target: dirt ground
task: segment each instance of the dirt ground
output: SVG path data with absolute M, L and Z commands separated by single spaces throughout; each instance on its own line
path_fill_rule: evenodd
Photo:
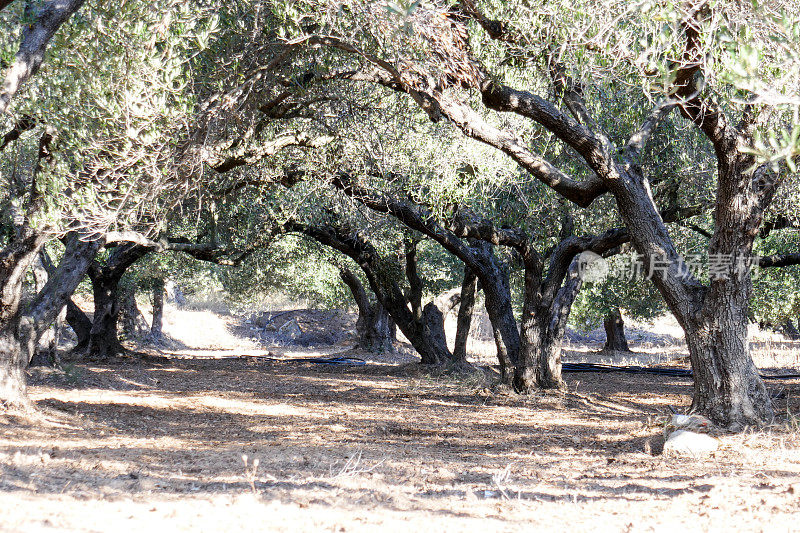
M 68 365 L 61 369 L 32 369 L 30 393 L 41 411 L 36 419 L 0 419 L 0 529 L 4 531 L 147 531 L 376 531 L 646 531 L 679 528 L 683 530 L 800 531 L 800 437 L 793 417 L 763 432 L 721 436 L 721 450 L 702 459 L 652 455 L 665 413 L 688 407 L 691 382 L 652 375 L 568 373 L 569 392 L 518 397 L 487 389 L 486 371 L 457 376 L 430 376 L 414 365 L 373 361 L 364 366 L 334 367 L 286 360 L 316 351 L 283 351 L 270 357 L 201 357 L 196 350 L 182 356 L 177 350 L 164 359 L 126 358 L 112 365 Z M 800 411 L 800 380 L 769 383 L 782 413 Z

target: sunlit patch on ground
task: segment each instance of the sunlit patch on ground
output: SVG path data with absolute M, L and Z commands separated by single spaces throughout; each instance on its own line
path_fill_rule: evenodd
M 493 393 L 483 373 L 432 376 L 411 365 L 330 366 L 299 363 L 292 358 L 333 354 L 319 349 L 280 348 L 267 358 L 244 345 L 170 352 L 168 361 L 127 359 L 110 366 L 76 365 L 66 370 L 34 369 L 30 394 L 45 415 L 40 421 L 5 420 L 0 426 L 0 522 L 4 530 L 25 531 L 52 528 L 80 531 L 153 528 L 183 531 L 253 530 L 333 531 L 530 531 L 534 529 L 582 531 L 664 529 L 665 525 L 692 530 L 734 530 L 793 529 L 800 504 L 800 447 L 795 418 L 787 418 L 764 432 L 722 436 L 720 450 L 704 458 L 671 458 L 647 453 L 647 443 L 661 434 L 664 413 L 689 406 L 690 381 L 653 375 L 568 373 L 568 392 L 518 396 Z M 770 385 L 780 396 L 778 411 L 795 415 L 800 409 L 800 379 Z

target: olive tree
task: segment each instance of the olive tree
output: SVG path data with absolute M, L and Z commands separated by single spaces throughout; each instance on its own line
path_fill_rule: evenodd
M 748 307 L 752 286 L 747 265 L 763 215 L 781 184 L 794 174 L 798 143 L 793 110 L 797 110 L 798 26 L 789 5 L 761 9 L 740 3 L 676 2 L 605 2 L 601 10 L 580 2 L 534 10 L 519 4 L 463 1 L 452 6 L 433 3 L 383 6 L 350 4 L 344 9 L 320 9 L 319 25 L 300 24 L 288 44 L 332 48 L 351 60 L 335 73 L 342 79 L 371 83 L 406 95 L 434 121 L 446 120 L 465 134 L 507 154 L 532 176 L 578 206 L 588 206 L 603 194 L 611 194 L 636 251 L 643 256 L 651 278 L 685 332 L 694 371 L 693 409 L 731 427 L 769 422 L 774 414 L 770 399 L 750 356 L 747 335 Z M 705 140 L 694 156 L 712 162 L 715 174 L 713 235 L 708 246 L 708 255 L 729 260 L 706 285 L 688 271 L 652 196 L 650 176 L 654 167 L 669 164 L 648 141 L 663 122 L 689 123 Z M 587 173 L 571 175 L 553 163 L 550 154 L 534 150 L 510 125 L 513 116 L 536 126 L 528 131 L 544 132 L 585 166 Z

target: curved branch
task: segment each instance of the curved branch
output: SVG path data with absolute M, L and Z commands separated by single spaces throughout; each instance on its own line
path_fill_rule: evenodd
M 710 9 L 707 2 L 701 1 L 692 6 L 692 10 L 682 22 L 687 41 L 681 60 L 681 66 L 677 71 L 671 96 L 677 99 L 677 104 L 682 115 L 696 125 L 712 143 L 719 161 L 729 163 L 731 148 L 736 143 L 737 131 L 730 123 L 722 108 L 714 102 L 701 96 L 704 80 L 702 69 L 704 57 L 700 34 L 703 20 L 708 14 Z
M 611 147 L 586 126 L 570 118 L 548 101 L 529 92 L 515 89 L 489 80 L 481 86 L 482 101 L 487 108 L 503 112 L 513 112 L 537 122 L 579 153 L 587 162 L 592 170 L 602 177 L 612 172 L 613 162 Z M 594 180 L 600 183 L 600 178 L 595 176 Z
M 637 132 L 632 135 L 626 144 L 625 150 L 634 156 L 638 156 L 644 149 L 647 143 L 660 124 L 666 119 L 669 114 L 676 106 L 675 102 L 671 99 L 667 99 L 655 105 Z
M 6 73 L 4 81 L 0 90 L 0 114 L 7 112 L 10 103 L 21 87 L 27 81 L 37 72 L 41 65 L 49 42 L 61 26 L 84 4 L 85 0 L 50 0 L 37 9 L 30 4 L 26 8 L 26 15 L 32 18 L 34 22 L 23 29 L 22 41 L 13 63 Z
M 467 136 L 498 149 L 508 155 L 524 169 L 537 179 L 577 205 L 585 207 L 607 190 L 599 178 L 594 177 L 587 181 L 578 181 L 571 178 L 540 155 L 528 149 L 524 142 L 512 134 L 490 124 L 469 106 L 453 102 L 443 97 L 417 90 L 415 100 L 432 118 L 443 116 L 447 118 Z M 410 94 L 407 88 L 388 74 L 376 69 L 345 72 L 338 74 L 338 78 L 375 83 L 395 91 Z M 585 136 L 588 130 L 565 116 L 547 102 L 530 95 L 531 98 L 544 102 L 543 109 L 547 108 L 554 122 L 564 125 L 565 134 L 583 146 L 589 146 Z

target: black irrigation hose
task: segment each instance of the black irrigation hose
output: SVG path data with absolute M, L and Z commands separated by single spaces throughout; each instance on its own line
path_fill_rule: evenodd
M 306 363 L 330 365 L 344 365 L 361 366 L 366 365 L 366 361 L 360 358 L 343 356 L 339 357 L 325 357 L 313 358 L 309 357 L 293 358 L 279 358 L 267 356 L 224 356 L 217 359 L 228 360 L 236 360 L 249 359 L 264 362 L 289 363 Z
M 342 356 L 343 357 L 325 357 L 313 358 L 309 357 L 293 358 L 285 358 L 259 357 L 260 360 L 267 360 L 271 362 L 292 363 L 307 363 L 329 365 L 347 365 L 362 366 L 366 364 L 365 360 L 359 358 Z
M 621 366 L 617 366 L 593 363 L 562 363 L 562 372 L 600 372 L 604 373 L 613 372 L 618 372 L 638 374 L 651 374 L 675 377 L 680 377 L 691 378 L 693 374 L 691 370 L 687 369 L 664 367 Z M 762 379 L 793 379 L 800 378 L 800 374 L 796 373 L 795 374 L 771 375 L 761 374 Z
M 562 372 L 592 372 L 607 373 L 616 372 L 636 374 L 649 374 L 673 377 L 691 378 L 693 375 L 692 370 L 668 367 L 647 367 L 630 365 L 626 366 L 618 366 L 594 363 L 562 363 Z M 341 356 L 343 357 L 328 357 L 312 358 L 308 357 L 298 358 L 287 358 L 257 357 L 257 359 L 274 362 L 293 363 L 305 363 L 329 365 L 343 365 L 362 366 L 366 365 L 366 360 L 354 357 Z M 800 372 L 791 374 L 775 375 L 760 374 L 763 379 L 772 379 L 776 380 L 800 378 Z
M 285 359 L 281 361 L 304 362 L 315 364 L 336 365 L 350 365 L 361 366 L 366 365 L 366 361 L 362 359 L 353 357 L 332 357 L 328 358 L 299 358 Z

